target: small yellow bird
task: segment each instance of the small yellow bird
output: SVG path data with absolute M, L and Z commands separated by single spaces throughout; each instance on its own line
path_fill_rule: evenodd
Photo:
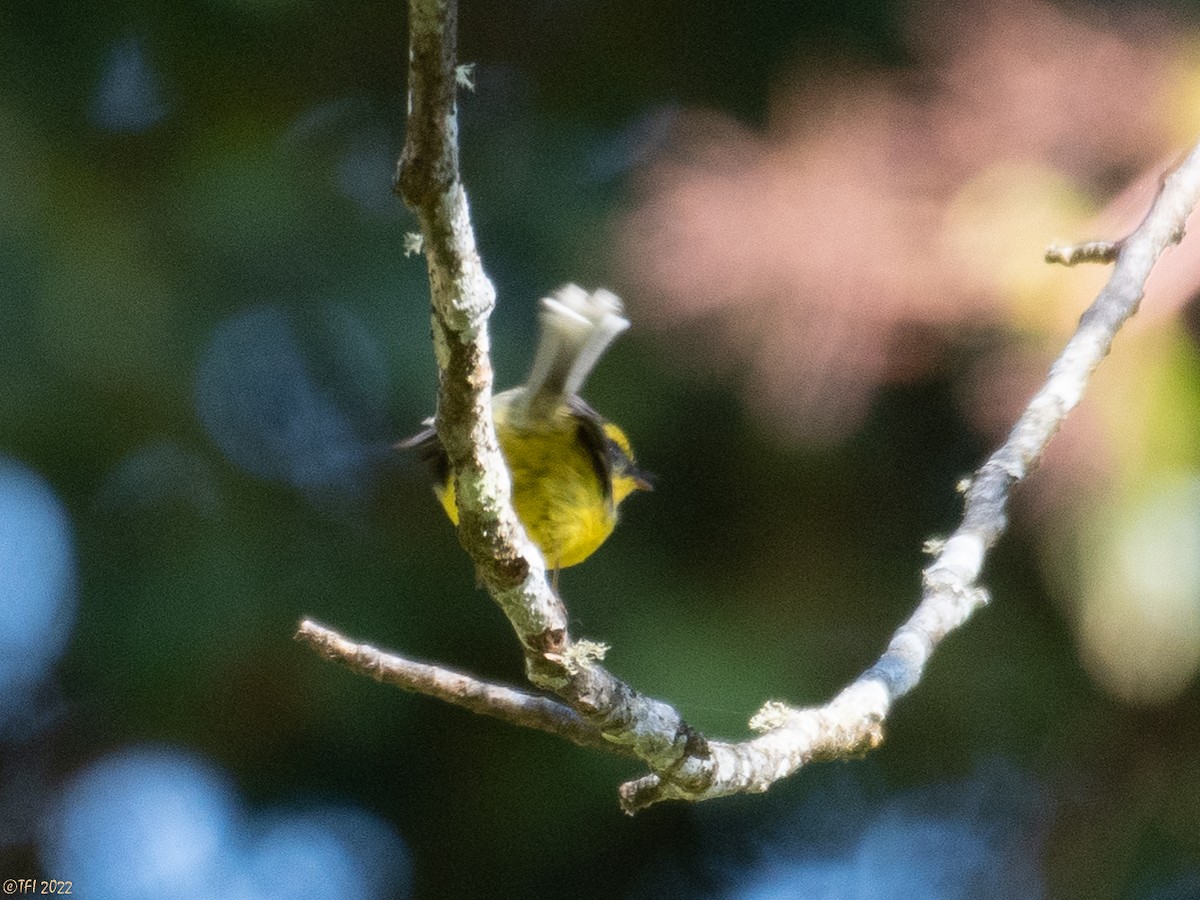
M 648 476 L 636 467 L 629 441 L 621 429 L 598 414 L 578 394 L 586 378 L 612 340 L 628 327 L 619 298 L 603 289 L 590 293 L 571 283 L 542 301 L 540 341 L 526 384 L 495 395 L 491 404 L 499 444 L 511 471 L 513 501 L 518 517 L 554 572 L 584 561 L 606 540 L 617 523 L 617 507 L 631 492 L 652 488 Z M 436 479 L 435 492 L 451 521 L 458 524 L 454 485 L 447 455 L 429 419 L 428 428 L 397 446 L 419 448 L 430 462 Z

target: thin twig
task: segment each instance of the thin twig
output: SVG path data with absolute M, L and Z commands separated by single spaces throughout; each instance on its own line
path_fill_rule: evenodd
M 559 735 L 581 746 L 595 749 L 612 750 L 599 731 L 567 706 L 549 697 L 486 681 L 444 667 L 418 662 L 363 644 L 352 642 L 336 631 L 306 618 L 299 624 L 295 639 L 309 645 L 322 658 L 342 664 L 353 672 L 404 690 L 426 695 L 463 708 L 471 712 L 495 718 L 511 724 Z
M 1120 250 L 1121 242 L 1115 241 L 1096 240 L 1071 245 L 1055 244 L 1050 245 L 1045 252 L 1045 262 L 1070 267 L 1086 262 L 1107 264 L 1115 260 Z

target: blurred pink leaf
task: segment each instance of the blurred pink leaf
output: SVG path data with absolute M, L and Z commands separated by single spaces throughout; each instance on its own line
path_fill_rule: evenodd
M 998 4 L 928 4 L 914 9 L 909 33 L 916 64 L 908 71 L 805 71 L 779 90 L 765 128 L 753 129 L 714 112 L 684 113 L 665 150 L 639 174 L 636 205 L 622 223 L 619 256 L 640 298 L 639 317 L 704 345 L 697 357 L 720 372 L 743 372 L 750 402 L 807 442 L 837 441 L 859 424 L 878 386 L 917 377 L 936 365 L 945 346 L 985 327 L 1060 327 L 1076 318 L 1095 279 L 1046 271 L 1040 252 L 1052 240 L 1079 240 L 1088 226 L 1095 195 L 1110 192 L 1143 168 L 1160 174 L 1172 127 L 1162 97 L 1181 50 L 1163 22 L 1110 21 L 1098 10 L 1078 7 L 1075 17 L 1032 0 Z M 1177 304 L 1195 288 L 1171 287 Z M 1137 223 L 1125 218 L 1119 236 Z M 1026 314 L 1014 320 L 1014 304 Z

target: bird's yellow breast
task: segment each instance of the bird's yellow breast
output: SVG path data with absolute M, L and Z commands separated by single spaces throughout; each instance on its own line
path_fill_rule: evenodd
M 513 503 L 517 514 L 530 537 L 540 548 L 549 568 L 565 568 L 581 562 L 593 553 L 613 531 L 617 518 L 613 494 L 608 494 L 586 445 L 578 438 L 578 422 L 570 416 L 564 415 L 539 424 L 536 429 L 518 430 L 508 425 L 497 410 L 496 421 L 497 435 L 512 476 Z M 451 520 L 457 524 L 454 489 L 452 481 L 438 488 L 438 497 Z M 618 499 L 628 493 L 626 488 Z

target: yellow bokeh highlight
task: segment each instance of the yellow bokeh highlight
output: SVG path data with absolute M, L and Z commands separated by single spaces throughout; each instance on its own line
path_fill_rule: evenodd
M 1081 657 L 1092 678 L 1116 697 L 1130 704 L 1149 705 L 1170 702 L 1189 686 L 1200 669 L 1200 471 L 1193 468 L 1147 479 L 1135 490 L 1130 490 L 1095 508 L 1083 524 L 1079 537 L 1079 589 L 1074 621 Z
M 1094 267 L 1067 268 L 1043 263 L 1044 251 L 1053 240 L 1078 240 L 1087 230 L 1096 210 L 1071 180 L 1047 166 L 1031 162 L 992 164 L 964 183 L 946 209 L 943 237 L 952 264 L 959 265 L 978 290 L 1006 300 L 1011 311 L 1010 324 L 1023 331 L 1068 334 L 1108 274 Z

